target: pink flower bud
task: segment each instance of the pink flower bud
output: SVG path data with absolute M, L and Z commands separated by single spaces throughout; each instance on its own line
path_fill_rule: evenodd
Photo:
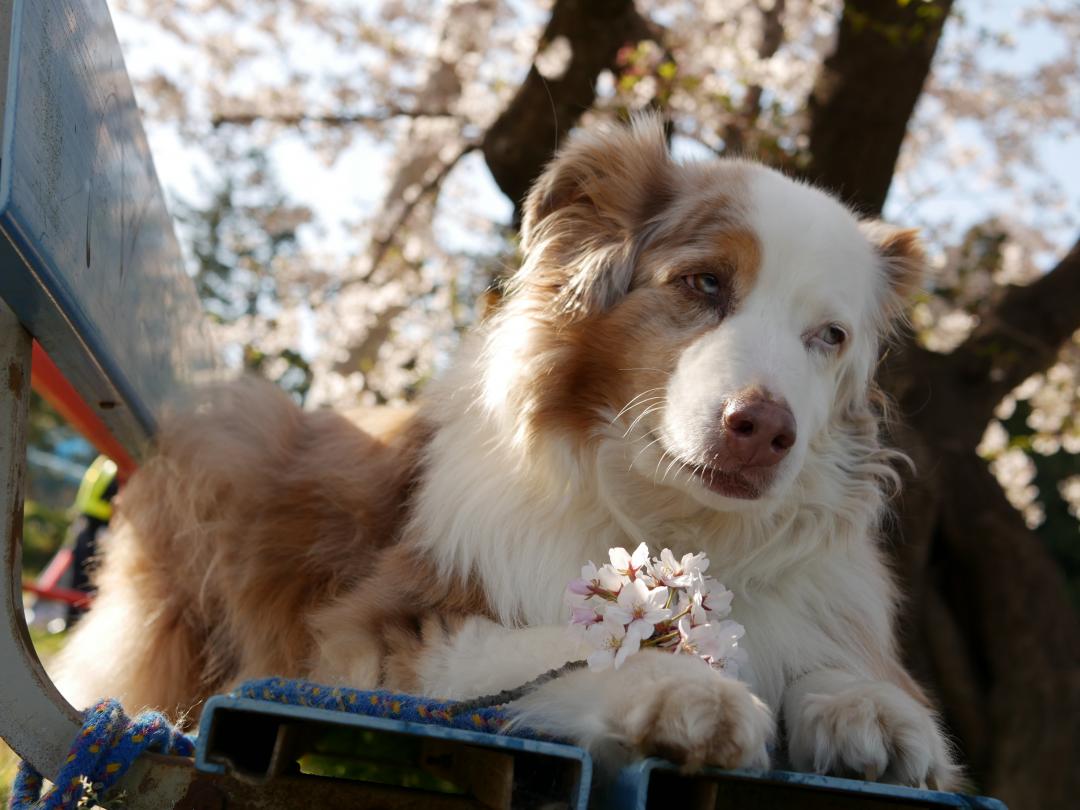
M 576 624 L 590 625 L 601 621 L 601 617 L 590 607 L 573 607 L 570 622 Z
M 568 584 L 567 589 L 572 593 L 579 595 L 586 596 L 593 593 L 593 586 L 592 582 L 582 579 L 575 579 Z

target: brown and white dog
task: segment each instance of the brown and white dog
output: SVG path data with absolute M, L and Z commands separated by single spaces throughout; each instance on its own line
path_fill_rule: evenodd
M 331 412 L 304 413 L 268 386 L 246 381 L 218 392 L 211 406 L 165 427 L 158 452 L 125 489 L 120 520 L 98 573 L 99 597 L 65 652 L 60 682 L 75 703 L 114 693 L 133 709 L 147 704 L 181 714 L 237 680 L 270 674 L 460 698 L 511 688 L 583 654 L 565 627 L 564 588 L 587 559 L 602 560 L 612 545 L 708 553 L 716 577 L 735 592 L 733 617 L 745 626 L 750 662 L 744 682 L 722 677 L 699 659 L 645 650 L 614 672 L 578 671 L 550 682 L 515 706 L 523 720 L 607 754 L 659 753 L 689 765 L 767 766 L 767 746 L 782 721 L 787 762 L 795 768 L 950 788 L 959 774 L 929 702 L 898 661 L 892 624 L 897 596 L 876 539 L 895 454 L 879 445 L 873 376 L 880 340 L 918 280 L 923 258 L 913 233 L 861 223 L 833 197 L 743 160 L 675 163 L 657 121 L 643 118 L 630 127 L 579 133 L 563 149 L 528 196 L 522 232 L 524 261 L 499 309 L 468 338 L 448 375 L 430 389 L 417 414 L 369 433 Z

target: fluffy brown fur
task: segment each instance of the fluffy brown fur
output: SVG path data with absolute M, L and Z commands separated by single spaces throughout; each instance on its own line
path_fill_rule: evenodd
M 93 690 L 107 689 L 130 706 L 162 707 L 176 715 L 193 713 L 201 699 L 245 677 L 275 673 L 287 676 L 306 675 L 313 650 L 313 636 L 304 617 L 372 574 L 372 559 L 397 537 L 425 432 L 419 420 L 408 424 L 406 414 L 373 417 L 386 432 L 379 438 L 331 411 L 303 413 L 282 391 L 251 378 L 212 392 L 202 410 L 167 422 L 160 435 L 156 454 L 124 488 L 106 553 L 95 576 L 100 596 L 66 650 L 66 687 L 92 700 Z M 105 656 L 85 648 L 104 637 L 117 646 Z

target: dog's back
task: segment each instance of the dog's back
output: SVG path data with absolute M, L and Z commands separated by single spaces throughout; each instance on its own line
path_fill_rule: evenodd
M 408 413 L 357 414 L 353 420 L 377 429 L 378 436 L 362 430 L 345 417 L 328 411 L 306 413 L 270 384 L 247 380 L 216 390 L 208 407 L 165 425 L 155 455 L 124 488 L 113 530 L 95 578 L 100 595 L 57 662 L 57 680 L 66 696 L 78 706 L 104 695 L 119 696 L 130 709 L 153 705 L 180 714 L 239 678 L 268 674 L 299 675 L 310 656 L 311 641 L 305 617 L 309 610 L 363 577 L 374 552 L 394 540 L 416 453 Z

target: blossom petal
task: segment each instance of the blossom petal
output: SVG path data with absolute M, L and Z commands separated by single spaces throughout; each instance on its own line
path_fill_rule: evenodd
M 601 621 L 602 617 L 591 607 L 573 607 L 570 622 L 576 624 L 590 625 Z
M 656 622 L 649 621 L 647 618 L 640 618 L 632 621 L 627 627 L 627 639 L 632 635 L 640 641 L 649 639 L 654 634 Z
M 579 595 L 589 595 L 592 591 L 592 583 L 590 580 L 582 579 L 574 579 L 567 585 L 567 589 L 572 593 Z
M 627 658 L 639 651 L 641 639 L 637 632 L 627 633 L 627 635 L 614 657 L 614 665 L 615 669 L 620 668 Z
M 599 650 L 589 655 L 586 660 L 590 671 L 603 671 L 611 667 L 615 659 L 611 650 L 606 649 Z
M 669 594 L 669 588 L 665 586 L 660 586 L 647 591 L 644 598 L 647 606 L 656 609 L 665 608 Z
M 649 597 L 649 591 L 647 586 L 640 579 L 636 579 L 621 589 L 617 599 L 617 604 L 625 609 L 631 610 L 640 605 L 644 605 L 647 601 Z
M 616 569 L 611 564 L 605 564 L 597 573 L 597 579 L 601 588 L 611 592 L 618 592 L 626 581 L 626 578 L 620 575 Z

